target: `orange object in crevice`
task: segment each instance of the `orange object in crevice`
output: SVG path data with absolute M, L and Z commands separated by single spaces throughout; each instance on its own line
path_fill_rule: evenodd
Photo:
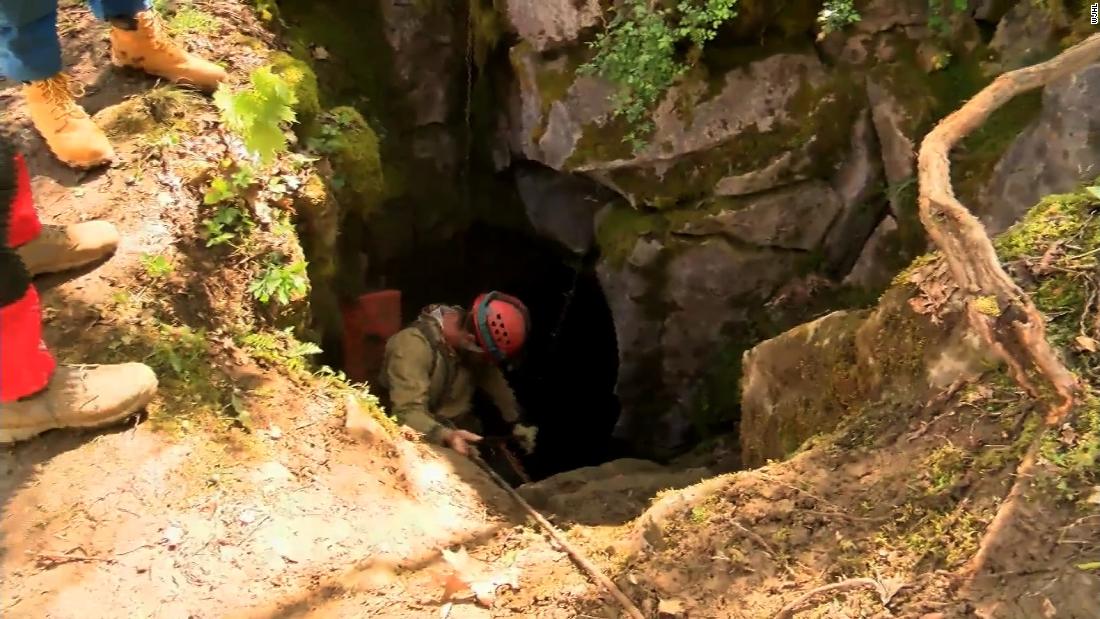
M 397 290 L 384 290 L 362 295 L 343 307 L 344 345 L 344 361 L 345 373 L 354 382 L 374 381 L 381 369 L 384 355 L 386 340 L 402 328 L 401 292 Z

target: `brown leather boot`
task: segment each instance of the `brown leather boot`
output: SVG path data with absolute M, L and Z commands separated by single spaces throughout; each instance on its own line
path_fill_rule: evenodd
M 114 156 L 114 152 L 105 134 L 76 102 L 75 97 L 82 96 L 83 86 L 73 81 L 62 73 L 52 77 L 24 85 L 24 93 L 30 118 L 56 157 L 64 163 L 77 168 L 91 168 L 110 162 Z
M 33 396 L 11 403 L 0 404 L 0 444 L 25 440 L 52 429 L 98 427 L 122 421 L 145 407 L 156 393 L 158 384 L 155 373 L 140 362 L 114 365 L 93 365 L 59 366 L 55 371 L 46 389 Z
M 65 226 L 53 225 L 44 225 L 38 237 L 16 250 L 31 275 L 59 272 L 81 267 L 95 262 L 113 254 L 117 248 L 119 241 L 118 231 L 112 224 L 102 221 L 90 221 Z
M 183 51 L 167 34 L 160 20 L 153 11 L 144 11 L 135 16 L 136 28 L 129 30 L 116 26 L 111 28 L 112 61 L 116 66 L 136 68 L 179 84 L 190 85 L 205 91 L 212 91 L 228 77 L 225 70 L 215 64 Z

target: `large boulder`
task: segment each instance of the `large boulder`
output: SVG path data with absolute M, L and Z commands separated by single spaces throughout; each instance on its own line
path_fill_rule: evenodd
M 737 357 L 760 329 L 760 322 L 781 312 L 763 309 L 784 287 L 804 276 L 822 250 L 826 234 L 840 210 L 840 200 L 827 182 L 810 181 L 739 201 L 721 200 L 701 210 L 640 213 L 626 206 L 613 207 L 601 215 L 597 235 L 603 255 L 597 269 L 615 323 L 620 362 L 617 392 L 623 409 L 614 435 L 641 453 L 654 457 L 670 456 L 686 445 L 700 425 L 708 425 L 710 414 L 731 414 L 728 405 L 736 405 L 736 398 L 714 393 L 706 378 L 736 350 Z
M 783 457 L 793 452 L 809 437 L 838 423 L 847 411 L 847 405 L 860 394 L 854 368 L 856 364 L 855 332 L 868 313 L 840 311 L 802 325 L 758 345 L 745 354 L 742 388 L 742 410 L 740 426 L 742 441 L 742 459 L 746 465 L 756 466 L 769 459 Z
M 599 0 L 507 0 L 506 15 L 512 28 L 537 51 L 544 52 L 568 46 L 577 42 L 583 33 L 602 23 L 604 10 Z
M 878 306 L 870 312 L 839 312 L 797 327 L 756 346 L 744 356 L 740 430 L 744 465 L 752 467 L 791 455 L 804 441 L 819 433 L 831 431 L 848 412 L 851 403 L 889 397 L 902 404 L 924 401 L 959 381 L 972 378 L 996 364 L 991 351 L 969 327 L 961 297 L 954 288 L 945 263 L 939 258 L 912 270 L 880 299 Z
M 989 48 L 996 56 L 998 70 L 1005 71 L 1015 69 L 1042 61 L 1056 53 L 1060 46 L 1059 39 L 1067 32 L 1070 25 L 1070 19 L 1060 0 L 1049 2 L 1017 2 L 1000 20 Z
M 517 189 L 524 204 L 527 216 L 533 227 L 540 235 L 558 242 L 567 249 L 578 254 L 586 254 L 594 246 L 594 222 L 597 211 L 603 206 L 616 198 L 614 194 L 586 178 L 558 172 L 541 166 L 521 165 L 515 171 Z
M 719 198 L 710 204 L 712 212 L 696 218 L 689 219 L 673 229 L 675 234 L 695 236 L 719 235 L 758 246 L 810 251 L 820 246 L 827 232 L 841 209 L 839 197 L 829 184 L 817 179 L 795 184 L 748 199 Z
M 1100 63 L 1045 87 L 1040 117 L 1014 141 L 998 163 L 982 197 L 982 220 L 991 234 L 1001 232 L 1018 219 L 1043 196 L 1070 191 L 1080 183 L 1095 178 L 1100 172 L 1100 104 Z
M 521 45 L 512 50 L 512 63 L 518 78 L 513 107 L 513 148 L 524 156 L 556 169 L 585 173 L 627 198 L 632 204 L 668 207 L 694 198 L 747 195 L 809 178 L 831 175 L 847 147 L 849 127 L 858 107 L 851 87 L 843 79 L 830 77 L 814 52 L 781 52 L 710 75 L 701 69 L 685 77 L 667 93 L 651 115 L 653 129 L 638 149 L 627 143 L 628 127 L 611 113 L 613 86 L 593 76 L 575 76 L 581 60 L 574 54 L 546 60 L 529 46 Z

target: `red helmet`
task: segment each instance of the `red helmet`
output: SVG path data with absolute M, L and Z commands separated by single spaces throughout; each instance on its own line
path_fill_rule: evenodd
M 517 357 L 523 347 L 529 328 L 529 315 L 526 307 L 518 298 L 494 291 L 479 295 L 473 303 L 470 315 L 473 323 L 473 330 L 478 344 L 497 363 L 503 363 Z

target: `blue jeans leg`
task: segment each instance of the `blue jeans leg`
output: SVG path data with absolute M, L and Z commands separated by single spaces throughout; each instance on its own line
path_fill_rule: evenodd
M 61 51 L 56 29 L 56 0 L 0 0 L 0 74 L 9 79 L 24 82 L 49 78 L 62 70 Z
M 148 0 L 89 0 L 90 7 L 94 15 L 101 20 L 106 20 L 119 17 L 132 17 L 138 13 L 146 10 L 150 7 Z

